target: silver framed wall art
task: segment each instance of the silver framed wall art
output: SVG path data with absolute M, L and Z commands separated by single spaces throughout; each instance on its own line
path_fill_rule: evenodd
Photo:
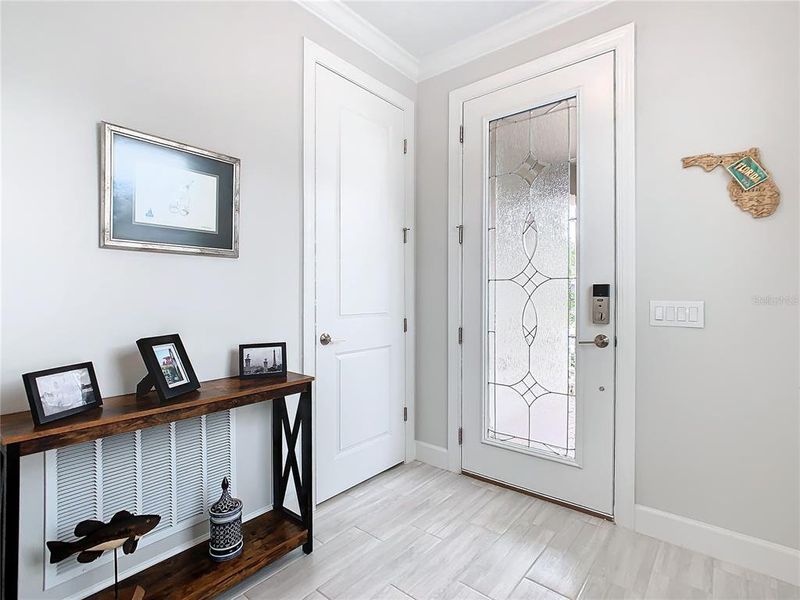
M 104 122 L 101 126 L 101 226 L 100 247 L 228 257 L 238 258 L 239 196 L 240 159 Z

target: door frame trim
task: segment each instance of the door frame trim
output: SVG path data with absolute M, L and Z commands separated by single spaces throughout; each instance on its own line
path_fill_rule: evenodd
M 414 426 L 415 404 L 415 355 L 414 351 L 415 337 L 414 299 L 415 235 L 414 195 L 415 187 L 415 104 L 412 100 L 305 37 L 304 36 L 303 89 L 303 259 L 301 361 L 303 372 L 310 375 L 316 375 L 316 302 L 315 293 L 316 271 L 315 239 L 316 223 L 315 167 L 316 141 L 315 103 L 316 91 L 315 69 L 318 64 L 322 66 L 403 110 L 405 132 L 408 144 L 404 170 L 405 196 L 404 200 L 405 226 L 411 229 L 404 250 L 405 267 L 404 280 L 404 299 L 408 330 L 405 337 L 405 404 L 408 410 L 408 419 L 405 425 L 405 462 L 415 460 L 415 433 Z M 316 423 L 316 393 L 314 393 L 314 423 Z M 316 460 L 313 460 L 313 474 L 316 481 Z M 317 447 L 315 426 L 313 448 Z M 315 498 L 316 506 L 316 486 L 313 486 Z
M 634 80 L 635 58 L 635 25 L 631 23 L 585 41 L 451 91 L 449 97 L 448 206 L 448 368 L 448 469 L 455 472 L 461 472 L 461 449 L 458 443 L 458 431 L 461 426 L 461 364 L 462 348 L 458 341 L 458 331 L 461 324 L 462 266 L 458 227 L 462 222 L 462 145 L 459 140 L 459 131 L 462 124 L 463 104 L 469 100 L 608 52 L 615 53 L 616 235 L 616 270 L 617 274 L 616 307 L 617 327 L 614 456 L 614 519 L 618 524 L 631 528 L 635 526 L 634 496 L 635 472 L 636 311 L 635 296 L 635 103 Z

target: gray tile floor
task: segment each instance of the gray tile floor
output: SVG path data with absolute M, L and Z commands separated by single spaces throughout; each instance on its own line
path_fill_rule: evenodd
M 316 514 L 315 552 L 307 556 L 296 550 L 225 595 L 236 600 L 288 599 L 329 600 L 387 599 L 392 600 L 497 600 L 514 599 L 549 600 L 609 598 L 622 599 L 800 599 L 800 589 L 783 582 L 616 526 L 608 522 L 482 482 L 416 462 L 394 468 L 320 505 Z

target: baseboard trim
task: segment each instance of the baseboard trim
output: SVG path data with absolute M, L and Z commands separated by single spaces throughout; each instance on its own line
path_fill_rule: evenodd
M 416 459 L 427 464 L 443 469 L 448 469 L 448 453 L 447 448 L 416 440 Z
M 768 541 L 653 508 L 636 504 L 635 509 L 636 521 L 636 530 L 641 533 L 756 571 L 795 585 L 800 585 L 800 550 Z

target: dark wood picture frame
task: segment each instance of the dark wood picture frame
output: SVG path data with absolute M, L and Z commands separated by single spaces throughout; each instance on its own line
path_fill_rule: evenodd
M 102 405 L 102 399 L 92 362 L 85 362 L 23 374 L 22 376 L 34 423 L 38 426 L 91 410 Z M 41 378 L 62 373 L 67 373 L 86 369 L 89 377 L 93 398 L 91 402 L 53 414 L 46 414 L 43 404 L 38 382 Z
M 184 346 L 178 333 L 138 339 L 136 343 L 149 374 L 138 384 L 136 393 L 140 396 L 148 392 L 154 386 L 161 401 L 168 400 L 200 388 L 200 384 L 194 371 Z M 163 364 L 168 357 L 172 364 L 168 366 Z M 173 380 L 168 380 L 168 375 Z
M 279 377 L 286 377 L 287 373 L 286 354 L 286 342 L 276 342 L 274 343 L 263 343 L 243 344 L 239 346 L 239 377 L 245 379 Z M 281 369 L 276 371 L 263 370 L 262 372 L 248 373 L 245 372 L 249 365 L 245 365 L 246 358 L 245 353 L 248 349 L 258 349 L 267 348 L 280 349 L 281 353 Z

